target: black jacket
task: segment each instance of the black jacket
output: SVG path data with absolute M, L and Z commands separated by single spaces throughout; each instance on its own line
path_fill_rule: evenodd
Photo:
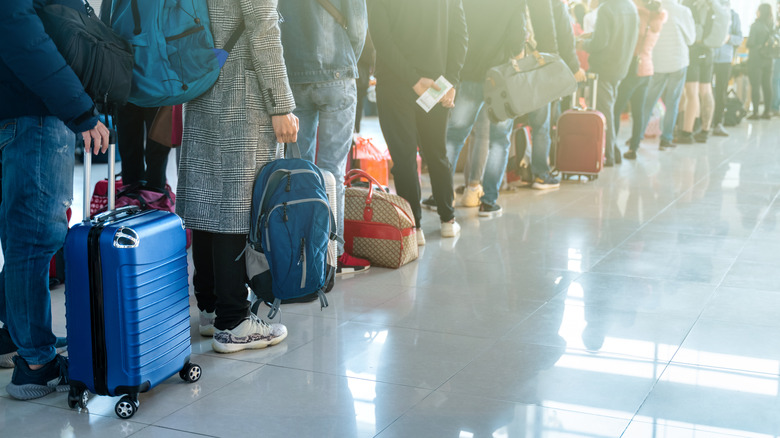
M 584 49 L 590 53 L 589 61 L 590 71 L 599 74 L 599 79 L 615 83 L 623 79 L 628 72 L 638 38 L 639 17 L 637 9 L 631 0 L 604 0 L 599 7 L 595 29 L 591 38 L 584 42 Z
M 534 0 L 529 2 L 529 10 L 538 51 L 542 52 L 559 54 L 574 74 L 580 69 L 579 59 L 576 54 L 576 45 L 569 13 L 565 4 L 560 0 Z
M 466 24 L 461 0 L 368 0 L 369 27 L 377 54 L 376 74 L 378 78 L 412 86 L 422 77 L 436 79 L 442 75 L 453 84 L 458 84 L 466 55 L 468 38 Z
M 62 120 L 70 129 L 77 133 L 93 128 L 97 123 L 97 117 L 93 114 L 94 104 L 85 92 L 79 79 L 66 63 L 45 31 L 35 9 L 43 6 L 47 0 L 7 0 L 3 5 L 3 12 L 0 16 L 0 95 L 0 120 L 25 116 L 55 116 Z
M 506 62 L 512 57 L 519 55 L 524 49 L 526 36 L 525 27 L 525 1 L 513 0 L 463 0 L 465 14 L 469 37 L 468 42 L 468 51 L 461 75 L 463 80 L 475 82 L 484 81 L 487 71 L 491 68 Z
M 761 20 L 756 20 L 751 26 L 749 36 L 746 45 L 749 50 L 749 63 L 753 65 L 765 65 L 772 62 L 772 58 L 768 56 L 764 49 L 765 46 L 774 30 Z

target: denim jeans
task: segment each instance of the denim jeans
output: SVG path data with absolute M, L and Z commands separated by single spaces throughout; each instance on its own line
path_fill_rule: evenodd
M 463 81 L 460 86 L 456 95 L 455 107 L 451 111 L 450 117 L 447 128 L 447 157 L 453 169 L 467 138 L 471 131 L 484 104 L 482 83 Z M 507 164 L 513 120 L 509 119 L 503 122 L 490 124 L 489 149 L 483 179 L 483 186 L 484 194 L 480 200 L 485 203 L 496 204 L 500 187 Z
M 645 101 L 644 116 L 641 132 L 645 132 L 648 123 L 654 106 L 660 97 L 666 108 L 666 112 L 663 121 L 661 139 L 669 142 L 673 142 L 674 130 L 678 115 L 678 109 L 685 82 L 687 67 L 678 71 L 670 73 L 655 73 L 651 79 L 648 87 L 647 96 Z
M 472 184 L 481 184 L 484 174 L 490 143 L 490 121 L 488 115 L 487 107 L 483 106 L 479 113 L 475 124 L 473 128 L 472 135 L 473 140 L 469 152 L 468 160 L 464 169 L 464 184 L 468 186 Z M 453 163 L 453 173 L 456 171 Z
M 551 105 L 548 104 L 543 107 L 528 114 L 530 128 L 531 126 L 532 144 L 531 170 L 534 176 L 540 176 L 542 178 L 550 172 L 549 161 L 549 153 L 551 145 L 550 128 L 550 118 Z
M 630 141 L 630 151 L 637 151 L 645 132 L 641 131 L 644 118 L 643 114 L 650 76 L 637 76 L 635 72 L 629 72 L 628 76 L 621 81 L 619 88 L 614 110 L 615 130 L 616 137 L 619 132 L 622 112 L 630 102 L 632 125 L 632 135 Z
M 22 117 L 0 121 L 0 147 L 2 171 L 2 202 L 0 206 L 0 239 L 3 247 L 4 265 L 0 274 L 0 318 L 7 326 L 20 355 L 30 364 L 45 364 L 55 357 L 55 337 L 52 330 L 49 283 L 49 263 L 55 252 L 63 245 L 68 226 L 66 212 L 72 201 L 75 136 L 57 117 Z
M 780 59 L 776 59 L 774 60 L 772 80 L 773 98 L 771 107 L 772 111 L 780 111 Z
M 296 106 L 294 113 L 299 119 L 298 144 L 302 158 L 313 162 L 322 169 L 331 172 L 335 177 L 338 202 L 336 219 L 338 236 L 343 238 L 344 228 L 344 177 L 351 144 L 356 112 L 357 94 L 356 83 L 354 79 L 338 81 L 306 84 L 291 84 Z M 338 244 L 338 255 L 344 252 L 343 244 Z

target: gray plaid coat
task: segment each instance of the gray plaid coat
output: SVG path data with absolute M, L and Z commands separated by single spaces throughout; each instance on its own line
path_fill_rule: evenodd
M 215 233 L 248 234 L 253 183 L 260 167 L 275 157 L 276 139 L 272 126 L 271 115 L 291 113 L 295 106 L 287 77 L 278 24 L 277 0 L 208 0 L 209 14 L 216 47 L 223 47 L 233 31 L 244 20 L 246 28 L 232 51 L 215 84 L 208 92 L 186 104 L 181 158 L 179 167 L 176 210 L 188 228 Z

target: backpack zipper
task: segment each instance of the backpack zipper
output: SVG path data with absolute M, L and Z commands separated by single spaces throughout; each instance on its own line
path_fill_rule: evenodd
M 306 283 L 307 273 L 306 253 L 305 248 L 305 238 L 301 237 L 300 256 L 298 264 L 300 266 L 303 262 L 302 271 L 302 276 L 300 288 L 304 288 Z
M 306 198 L 283 203 L 275 206 L 270 210 L 266 216 L 265 227 L 265 240 L 267 244 L 266 250 L 270 253 L 271 251 L 269 226 L 270 224 L 270 218 L 274 211 L 275 210 L 281 207 L 284 208 L 284 217 L 287 217 L 286 212 L 287 206 L 292 205 L 311 202 L 317 202 L 323 204 L 326 208 L 330 219 L 331 213 L 330 207 L 328 203 L 324 200 L 319 198 Z M 329 234 L 333 231 L 330 228 L 330 220 L 328 222 Z

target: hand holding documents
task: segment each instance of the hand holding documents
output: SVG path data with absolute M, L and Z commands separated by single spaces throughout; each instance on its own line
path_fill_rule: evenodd
M 416 103 L 428 113 L 444 96 L 448 92 L 454 87 L 447 79 L 442 76 L 440 76 L 435 82 L 441 90 L 436 90 L 432 87 L 430 88 L 417 99 Z

